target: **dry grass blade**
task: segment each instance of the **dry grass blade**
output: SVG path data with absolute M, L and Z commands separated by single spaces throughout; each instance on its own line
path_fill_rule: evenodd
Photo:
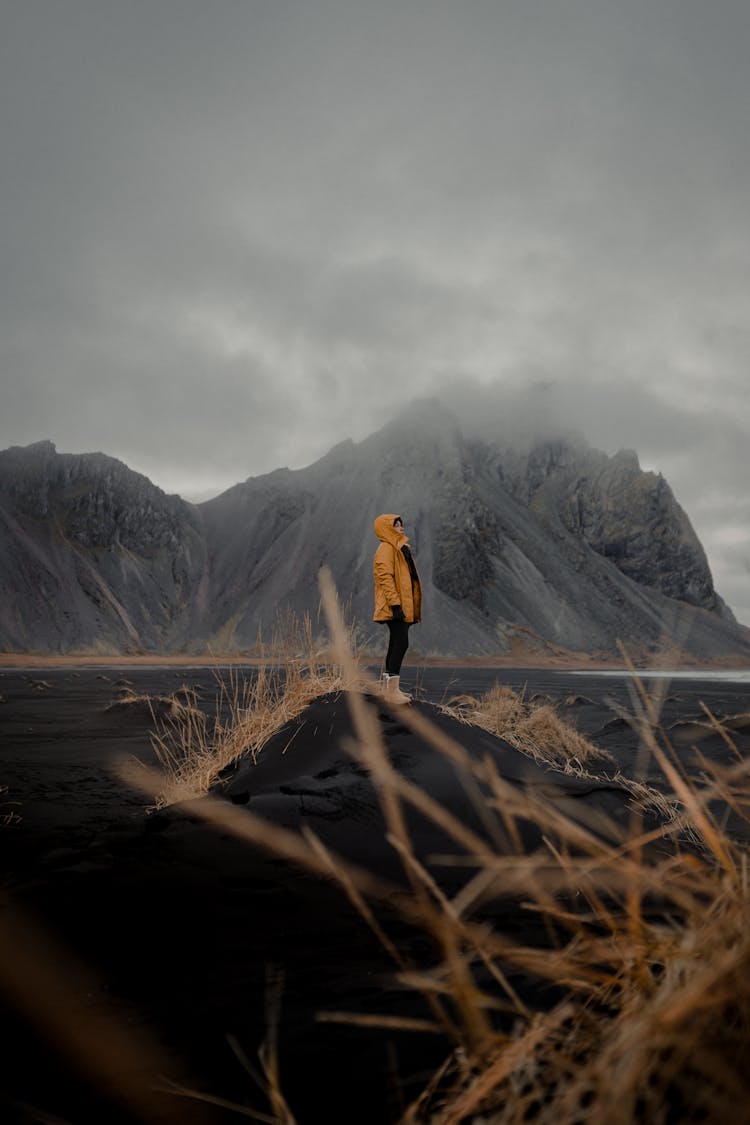
M 659 718 L 632 664 L 626 654 L 626 661 L 643 703 L 639 716 L 639 733 L 642 741 L 654 757 L 685 809 L 696 830 L 728 875 L 736 877 L 736 867 L 723 838 L 707 811 L 706 802 L 699 797 L 694 788 L 680 772 L 660 744 L 654 732 Z
M 273 1111 L 274 1119 L 280 1125 L 297 1125 L 281 1089 L 279 1070 L 278 1045 L 278 1032 L 281 1008 L 281 998 L 283 987 L 283 971 L 277 968 L 269 968 L 267 975 L 266 1000 L 266 1037 L 258 1053 L 264 1078 L 265 1092 Z
M 336 1023 L 359 1027 L 376 1028 L 387 1030 L 409 1031 L 423 1033 L 444 1034 L 444 1028 L 439 1024 L 428 1020 L 413 1018 L 382 1015 L 371 1015 L 332 1011 L 316 1013 L 316 1021 L 323 1023 Z
M 347 896 L 396 965 L 403 970 L 407 967 L 405 961 L 400 952 L 381 926 L 359 888 L 348 872 L 335 858 L 318 837 L 306 828 L 304 834 L 311 848 L 328 867 L 331 878 L 340 882 Z
M 226 1098 L 199 1090 L 187 1085 L 175 1082 L 164 1082 L 160 1088 L 168 1093 L 179 1096 L 192 1102 L 202 1103 L 226 1110 L 235 1115 L 247 1118 L 265 1125 L 284 1125 L 278 1118 L 232 1101 Z
M 389 775 L 390 768 L 377 717 L 361 693 L 355 690 L 349 690 L 346 695 L 358 741 L 356 747 L 350 747 L 366 767 L 371 770 L 378 789 L 385 817 L 390 831 L 406 850 L 410 850 L 407 828 L 398 795 L 392 786 L 383 783 L 383 779 Z M 346 632 L 331 574 L 327 568 L 322 568 L 319 575 L 319 583 L 323 605 L 332 635 L 334 653 L 341 666 L 343 682 L 350 688 L 357 685 L 361 679 L 348 647 Z M 415 892 L 420 895 L 419 889 L 414 885 Z
M 376 715 L 359 691 L 351 690 L 346 695 L 358 739 L 358 743 L 348 743 L 346 748 L 369 769 L 379 797 L 391 841 L 402 859 L 406 875 L 412 889 L 418 914 L 424 926 L 430 930 L 439 942 L 442 936 L 442 927 L 435 923 L 435 913 L 430 904 L 421 881 L 416 877 L 409 860 L 413 853 L 400 798 L 399 787 L 391 783 L 394 773 L 389 761 Z M 342 669 L 344 681 L 349 685 L 361 683 L 361 679 L 351 654 L 334 584 L 329 570 L 323 567 L 318 575 L 322 601 L 333 640 L 333 649 Z M 455 1036 L 454 1023 L 441 1003 L 430 993 L 425 998 L 433 1013 L 448 1035 Z
M 742 757 L 734 739 L 730 735 L 726 722 L 721 722 L 717 719 L 706 705 L 701 700 L 700 707 L 707 717 L 710 729 L 721 737 L 732 753 L 738 760 L 742 761 Z M 748 716 L 740 716 L 745 719 Z

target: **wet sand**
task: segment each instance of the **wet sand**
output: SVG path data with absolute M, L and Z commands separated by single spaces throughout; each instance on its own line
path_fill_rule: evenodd
M 422 1017 L 421 1002 L 396 983 L 392 964 L 338 888 L 191 818 L 184 808 L 146 817 L 143 798 L 119 781 L 114 769 L 124 757 L 154 762 L 149 736 L 152 718 L 146 705 L 115 706 L 126 678 L 137 693 L 166 694 L 187 683 L 210 711 L 216 694 L 215 668 L 122 666 L 0 670 L 1 814 L 8 823 L 0 829 L 5 917 L 17 914 L 85 973 L 56 1002 L 72 1021 L 100 1028 L 112 1020 L 143 1048 L 141 1081 L 152 1071 L 267 1113 L 267 1103 L 231 1047 L 237 1041 L 257 1068 L 257 1050 L 268 1030 L 268 980 L 281 978 L 279 1049 L 282 1087 L 299 1122 L 394 1121 L 450 1048 L 440 1036 L 355 1028 L 319 1022 L 317 1013 L 335 1011 Z M 298 730 L 285 755 L 277 743 L 248 782 L 240 770 L 226 781 L 227 798 L 263 816 L 289 828 L 308 824 L 342 854 L 389 878 L 395 874 L 367 784 L 340 747 L 349 722 L 343 701 L 330 700 Z M 2 1029 L 9 1044 L 2 1090 L 9 1121 L 237 1120 L 228 1110 L 164 1096 L 149 1105 L 150 1118 L 78 1077 L 58 1042 L 49 1046 L 34 1016 L 8 1003 Z M 424 667 L 403 671 L 429 714 L 432 704 L 463 693 L 479 694 L 498 677 L 532 697 L 551 698 L 578 728 L 615 756 L 624 773 L 664 783 L 653 763 L 639 764 L 637 738 L 617 710 L 633 705 L 629 678 L 548 670 Z M 676 679 L 663 687 L 662 723 L 688 765 L 699 733 L 703 752 L 725 760 L 730 752 L 719 737 L 703 739 L 701 703 L 718 717 L 750 713 L 750 683 L 739 678 Z M 383 733 L 397 766 L 468 819 L 473 815 L 439 765 L 392 716 L 382 714 Z M 416 963 L 431 958 L 423 939 L 389 917 L 390 930 Z M 427 857 L 440 848 L 418 817 L 411 824 L 417 851 Z M 473 754 L 486 752 L 490 735 L 462 726 L 462 742 Z M 503 919 L 519 939 L 534 939 L 532 919 L 519 913 Z M 596 795 L 616 816 L 621 806 L 617 792 L 604 783 Z M 750 730 L 741 723 L 734 734 L 741 753 L 750 753 Z M 528 760 L 513 752 L 503 760 L 505 771 L 527 766 Z M 527 987 L 540 1006 L 551 1000 Z

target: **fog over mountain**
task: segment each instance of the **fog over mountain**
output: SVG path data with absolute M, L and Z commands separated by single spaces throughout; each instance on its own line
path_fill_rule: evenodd
M 612 654 L 620 641 L 642 658 L 674 642 L 698 660 L 750 655 L 750 637 L 716 592 L 703 547 L 664 477 L 641 470 L 635 452 L 621 451 L 611 458 L 573 435 L 555 438 L 516 433 L 514 443 L 483 436 L 434 399 L 406 407 L 395 420 L 359 443 L 345 440 L 305 470 L 284 469 L 250 479 L 197 506 L 163 492 L 144 477 L 105 454 L 58 454 L 50 441 L 0 452 L 0 647 L 10 651 L 30 651 L 252 651 L 260 631 L 268 638 L 279 612 L 318 613 L 318 569 L 327 564 L 354 617 L 360 642 L 382 646 L 382 628 L 372 623 L 373 518 L 383 510 L 403 513 L 424 586 L 424 621 L 413 633 L 413 645 L 421 653 L 462 656 L 513 652 L 543 656 L 565 651 Z

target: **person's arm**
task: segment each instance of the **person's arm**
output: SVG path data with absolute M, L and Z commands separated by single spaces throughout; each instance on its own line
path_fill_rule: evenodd
M 401 608 L 401 599 L 395 583 L 395 563 L 392 549 L 383 543 L 376 552 L 374 562 L 374 571 L 376 580 L 385 594 L 387 602 L 392 610 L 397 606 L 401 612 L 400 617 L 403 618 L 403 612 Z

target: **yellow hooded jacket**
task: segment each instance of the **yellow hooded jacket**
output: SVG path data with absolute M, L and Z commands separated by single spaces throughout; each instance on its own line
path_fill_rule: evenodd
M 393 526 L 394 520 L 400 517 L 396 514 L 382 514 L 376 518 L 373 525 L 375 533 L 381 541 L 375 553 L 373 566 L 375 589 L 375 608 L 373 619 L 378 622 L 391 621 L 393 617 L 391 606 L 399 604 L 402 608 L 406 622 L 415 623 L 421 621 L 421 585 L 418 578 L 413 582 L 408 563 L 400 548 L 410 541 L 403 532 Z

